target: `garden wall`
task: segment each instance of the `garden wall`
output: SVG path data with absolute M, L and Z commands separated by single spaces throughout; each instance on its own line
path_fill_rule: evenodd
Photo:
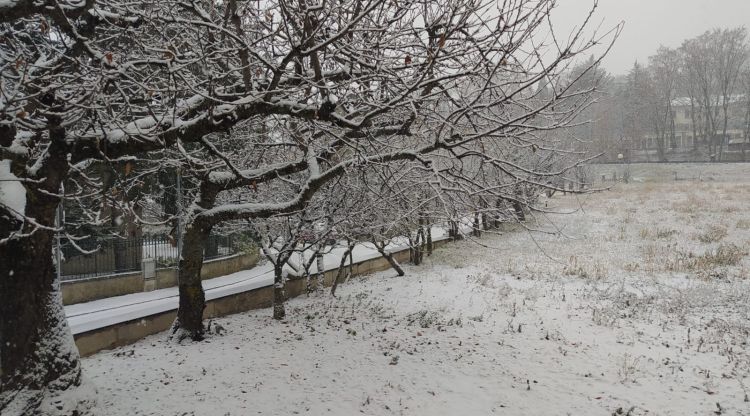
M 176 310 L 165 312 L 75 335 L 76 343 L 82 356 L 87 356 L 105 349 L 109 349 L 130 344 L 151 335 L 168 330 L 171 326 L 176 316 Z M 203 318 L 208 319 L 272 306 L 273 298 L 273 286 L 268 286 L 207 301 Z M 353 264 L 352 269 L 353 275 L 364 275 L 386 270 L 390 267 L 387 261 L 381 257 L 361 261 Z M 306 279 L 298 278 L 287 282 L 287 294 L 290 298 L 305 294 Z M 324 286 L 331 286 L 339 270 L 335 268 L 325 271 Z M 393 256 L 401 263 L 409 262 L 409 249 L 405 249 L 393 252 Z M 233 262 L 234 267 L 243 267 L 247 265 L 247 260 Z M 435 247 L 441 246 L 450 240 L 441 240 L 433 242 Z
M 141 271 L 114 275 L 110 275 L 62 282 L 63 304 L 68 305 L 129 294 L 177 286 L 177 269 L 158 269 L 156 273 L 156 279 L 145 279 Z M 202 279 L 209 279 L 252 268 L 257 264 L 260 256 L 256 253 L 240 254 L 212 260 L 204 262 L 201 274 Z

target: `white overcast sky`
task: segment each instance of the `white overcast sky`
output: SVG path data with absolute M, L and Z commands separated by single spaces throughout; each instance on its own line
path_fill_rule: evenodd
M 624 74 L 630 69 L 636 59 L 642 63 L 646 63 L 648 57 L 654 53 L 660 45 L 675 47 L 680 46 L 683 40 L 694 37 L 710 29 L 744 26 L 750 30 L 750 0 L 600 0 L 594 23 L 603 23 L 602 29 L 612 27 L 621 21 L 625 22 L 624 30 L 616 44 L 604 62 L 604 67 L 613 74 Z M 569 32 L 574 26 L 579 24 L 593 4 L 593 0 L 558 0 L 558 7 L 553 13 L 553 20 L 557 31 L 562 30 Z

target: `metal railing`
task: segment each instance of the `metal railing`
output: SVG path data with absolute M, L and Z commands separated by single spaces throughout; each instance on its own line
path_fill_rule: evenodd
M 143 259 L 153 259 L 156 264 L 156 269 L 176 268 L 178 261 L 178 250 L 177 243 L 172 237 L 164 235 L 157 235 L 138 238 L 87 238 L 74 243 L 63 239 L 60 246 L 61 256 L 61 280 L 66 281 L 142 271 Z M 204 247 L 204 260 L 210 260 L 237 254 L 244 250 L 243 242 L 247 239 L 235 234 L 227 235 L 211 235 Z M 82 252 L 75 245 L 86 251 L 94 251 L 88 254 Z

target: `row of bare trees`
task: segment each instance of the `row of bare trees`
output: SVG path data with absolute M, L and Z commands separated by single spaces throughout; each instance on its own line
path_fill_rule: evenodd
M 60 404 L 65 392 L 81 384 L 80 360 L 64 315 L 52 251 L 58 233 L 73 244 L 81 238 L 75 223 L 95 228 L 124 216 L 142 224 L 177 223 L 176 232 L 184 234 L 179 265 L 179 311 L 171 336 L 178 341 L 203 339 L 205 297 L 199 276 L 209 233 L 224 226 L 255 229 L 257 242 L 276 270 L 274 316 L 283 317 L 284 281 L 290 267 L 303 276 L 331 247 L 327 240 L 343 241 L 350 259 L 354 243 L 371 242 L 389 259 L 386 245 L 402 235 L 413 243 L 416 259 L 427 245 L 433 224 L 456 224 L 469 215 L 488 223 L 531 208 L 540 188 L 549 188 L 589 159 L 583 151 L 570 147 L 569 130 L 590 102 L 594 86 L 576 87 L 569 74 L 579 55 L 607 52 L 596 45 L 611 45 L 620 28 L 604 33 L 583 31 L 592 15 L 582 17 L 581 29 L 564 37 L 550 36 L 549 17 L 556 0 L 340 0 L 325 2 L 282 0 L 236 1 L 0 1 L 0 285 L 0 409 L 4 415 L 85 412 L 86 403 Z M 179 205 L 168 214 L 155 217 L 146 209 L 155 172 L 180 170 L 186 186 Z M 59 221 L 60 202 L 79 208 L 75 219 Z M 579 68 L 578 80 L 599 63 L 597 59 Z
M 745 28 L 716 29 L 686 41 L 678 48 L 660 47 L 645 65 L 636 62 L 626 76 L 617 78 L 607 74 L 602 79 L 601 98 L 592 111 L 597 131 L 592 139 L 601 149 L 616 148 L 620 154 L 634 148 L 645 138 L 653 139 L 659 161 L 667 161 L 669 149 L 675 146 L 678 130 L 689 130 L 694 153 L 702 152 L 713 160 L 721 161 L 728 146 L 728 129 L 741 130 L 746 143 L 742 146 L 743 154 L 749 138 L 750 107 L 750 47 Z M 676 125 L 679 113 L 689 120 L 681 126 Z

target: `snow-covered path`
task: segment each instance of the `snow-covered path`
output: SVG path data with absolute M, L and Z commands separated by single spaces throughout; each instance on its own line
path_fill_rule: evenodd
M 464 242 L 440 248 L 422 267 L 407 267 L 407 277 L 396 279 L 390 271 L 355 280 L 339 288 L 338 300 L 323 294 L 290 300 L 287 322 L 273 322 L 269 310 L 253 311 L 213 321 L 212 327 L 222 333 L 201 343 L 176 347 L 159 334 L 129 347 L 103 352 L 82 361 L 90 384 L 98 389 L 101 414 L 204 415 L 368 414 L 373 415 L 647 415 L 750 415 L 750 354 L 750 288 L 747 280 L 749 231 L 741 208 L 750 198 L 750 192 L 721 184 L 702 185 L 693 193 L 660 185 L 635 186 L 588 197 L 582 213 L 550 216 L 567 237 L 519 232 L 481 238 L 480 243 Z M 721 263 L 716 252 L 730 244 L 739 249 L 738 262 Z M 578 206 L 575 198 L 555 197 L 548 205 L 562 210 Z M 703 201 L 713 201 L 714 212 L 700 211 Z M 727 228 L 711 239 L 711 226 Z M 556 229 L 539 218 L 540 228 Z

